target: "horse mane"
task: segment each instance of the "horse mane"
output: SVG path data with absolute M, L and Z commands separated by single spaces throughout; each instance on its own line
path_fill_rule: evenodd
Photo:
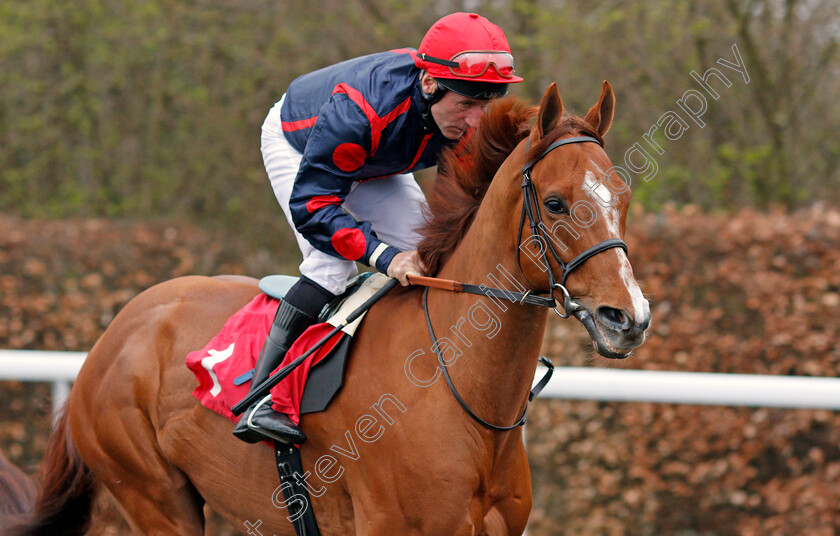
M 538 113 L 538 107 L 529 106 L 513 97 L 506 97 L 493 103 L 482 118 L 477 129 L 455 146 L 447 149 L 442 153 L 434 186 L 429 198 L 425 224 L 418 230 L 422 238 L 418 247 L 418 252 L 429 276 L 437 274 L 469 228 L 493 178 L 503 163 L 519 143 L 531 133 L 531 121 Z M 563 135 L 574 133 L 592 136 L 601 141 L 602 137 L 578 116 L 564 116 L 558 122 L 557 126 L 527 152 L 528 160 L 540 155 L 546 147 Z

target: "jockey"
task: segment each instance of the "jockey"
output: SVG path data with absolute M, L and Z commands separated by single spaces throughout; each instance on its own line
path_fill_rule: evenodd
M 281 300 L 274 322 L 254 371 L 250 389 L 261 383 L 278 367 L 291 344 L 313 322 L 325 305 L 345 290 L 348 279 L 357 273 L 356 262 L 370 266 L 407 285 L 407 275 L 424 273 L 416 249 L 419 239 L 416 229 L 423 223 L 424 196 L 411 172 L 436 165 L 441 149 L 456 143 L 470 129 L 476 126 L 488 101 L 507 94 L 508 84 L 523 81 L 515 75 L 511 50 L 502 29 L 475 13 L 454 13 L 439 20 L 428 30 L 418 49 L 400 49 L 356 58 L 298 77 L 270 111 L 262 127 L 261 150 L 271 186 L 292 228 L 303 255 L 300 279 Z M 247 443 L 271 438 L 301 444 L 306 437 L 287 416 L 273 411 L 269 404 L 261 404 L 255 414 L 253 406 L 244 412 L 233 433 Z

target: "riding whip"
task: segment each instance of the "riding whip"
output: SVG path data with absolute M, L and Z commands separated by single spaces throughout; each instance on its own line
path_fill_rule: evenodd
M 256 387 L 238 403 L 231 407 L 231 412 L 235 415 L 240 415 L 255 402 L 267 395 L 270 390 L 285 378 L 311 355 L 328 341 L 343 328 L 354 321 L 400 282 L 396 279 L 392 279 L 355 310 L 349 314 L 342 324 L 336 327 L 332 331 L 303 354 L 274 374 L 270 376 Z

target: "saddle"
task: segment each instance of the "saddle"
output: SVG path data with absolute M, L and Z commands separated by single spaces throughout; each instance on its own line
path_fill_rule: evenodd
M 315 413 L 325 410 L 343 385 L 344 373 L 353 335 L 364 315 L 340 330 L 345 334 L 327 355 L 311 366 L 305 385 L 300 404 L 300 414 Z M 328 323 L 337 328 L 351 312 L 384 285 L 388 278 L 382 274 L 369 272 L 361 274 L 351 281 L 344 293 L 325 306 L 318 317 L 317 323 Z M 279 300 L 283 298 L 299 278 L 285 275 L 272 275 L 260 279 L 259 289 L 268 296 Z M 234 381 L 234 385 L 240 385 L 250 380 L 253 374 L 253 369 L 237 377 Z
M 190 353 L 186 359 L 187 366 L 199 379 L 199 386 L 193 393 L 203 405 L 231 420 L 235 418 L 230 408 L 243 397 L 248 388 L 242 385 L 249 381 L 254 371 L 242 372 L 253 365 L 278 306 L 274 299 L 282 299 L 298 278 L 282 275 L 265 277 L 258 283 L 262 292 L 227 321 L 220 332 L 200 350 Z M 352 338 L 364 315 L 350 322 L 348 317 L 378 292 L 386 291 L 385 284 L 392 280 L 383 274 L 366 273 L 360 275 L 349 284 L 345 293 L 326 306 L 317 319 L 319 323 L 309 328 L 318 336 L 340 329 L 323 348 L 317 360 L 312 360 L 306 376 L 299 379 L 294 393 L 300 393 L 299 386 L 304 383 L 297 415 L 324 411 L 343 386 L 346 365 Z M 304 474 L 299 449 L 294 445 L 273 441 L 275 464 L 292 521 L 298 536 L 318 536 L 319 532 L 307 489 L 300 481 L 300 475 Z M 308 330 L 300 338 L 301 347 L 315 343 L 313 339 L 306 340 Z M 288 395 L 296 400 L 298 394 Z M 250 336 L 239 339 L 242 333 Z

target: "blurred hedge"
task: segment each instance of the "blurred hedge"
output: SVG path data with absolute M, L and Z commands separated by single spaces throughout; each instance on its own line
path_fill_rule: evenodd
M 355 55 L 417 44 L 430 24 L 443 14 L 462 9 L 478 10 L 505 27 L 526 82 L 512 89 L 519 95 L 536 101 L 550 81 L 558 81 L 567 107 L 582 114 L 597 98 L 601 80 L 610 79 L 618 96 L 617 118 L 607 146 L 615 164 L 688 89 L 699 89 L 688 73 L 718 66 L 716 58 L 732 59 L 731 44 L 738 45 L 751 78 L 749 84 L 736 79 L 717 101 L 709 99 L 705 128 L 693 127 L 678 141 L 665 143 L 656 177 L 649 184 L 635 177 L 636 198 L 651 208 L 670 200 L 720 208 L 777 202 L 792 206 L 817 198 L 837 199 L 840 111 L 833 101 L 840 88 L 840 72 L 836 69 L 838 4 L 830 0 L 769 2 L 726 0 L 637 4 L 616 0 L 598 3 L 521 0 L 405 4 L 394 0 L 206 0 L 125 2 L 114 0 L 0 0 L 0 208 L 27 216 L 111 215 L 186 217 L 205 224 L 241 227 L 252 234 L 284 226 L 262 169 L 258 131 L 265 114 L 293 78 L 308 71 Z

